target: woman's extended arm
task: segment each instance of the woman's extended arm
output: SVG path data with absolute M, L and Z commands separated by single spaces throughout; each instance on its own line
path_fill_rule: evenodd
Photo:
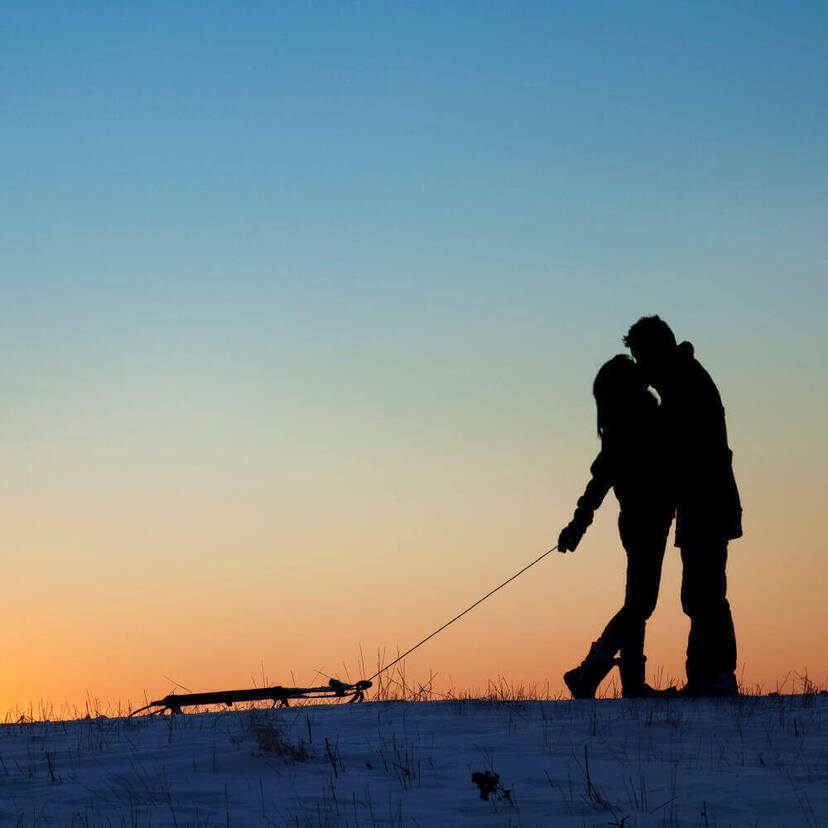
M 586 531 L 593 521 L 595 511 L 599 508 L 612 484 L 606 456 L 602 450 L 591 466 L 592 477 L 588 483 L 583 494 L 578 500 L 572 520 L 560 533 L 558 541 L 558 547 L 560 552 L 574 551 L 577 547 Z

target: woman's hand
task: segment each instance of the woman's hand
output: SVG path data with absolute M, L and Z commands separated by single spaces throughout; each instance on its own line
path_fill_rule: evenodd
M 558 548 L 561 553 L 565 553 L 568 551 L 574 551 L 585 533 L 587 527 L 580 523 L 573 520 L 560 532 L 558 540 Z

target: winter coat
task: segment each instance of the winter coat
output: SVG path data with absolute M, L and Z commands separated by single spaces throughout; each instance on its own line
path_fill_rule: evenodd
M 670 478 L 666 464 L 663 420 L 656 398 L 646 394 L 639 409 L 632 412 L 626 422 L 616 424 L 615 428 L 606 428 L 602 435 L 602 449 L 590 468 L 592 477 L 579 501 L 573 522 L 584 530 L 592 521 L 594 512 L 601 504 L 609 489 L 613 488 L 621 508 L 621 521 L 634 531 L 636 526 L 641 525 L 642 529 L 667 533 L 675 507 Z
M 676 546 L 682 546 L 687 540 L 732 539 L 742 536 L 741 503 L 732 468 L 732 453 L 728 445 L 725 413 L 717 387 L 707 372 L 695 358 L 693 346 L 688 342 L 681 342 L 667 378 L 657 387 L 662 400 L 661 409 L 667 434 L 669 470 L 674 482 L 677 506 L 676 527 Z

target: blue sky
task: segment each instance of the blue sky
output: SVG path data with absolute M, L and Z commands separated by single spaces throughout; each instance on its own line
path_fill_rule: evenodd
M 825 9 L 819 4 L 486 4 L 93 4 L 7 5 L 2 29 L 3 175 L 4 327 L 12 349 L 22 336 L 46 348 L 145 349 L 147 339 L 174 352 L 180 340 L 224 354 L 248 340 L 240 360 L 264 351 L 363 344 L 366 351 L 403 336 L 422 347 L 436 338 L 453 348 L 496 325 L 508 340 L 527 337 L 540 348 L 552 330 L 580 336 L 611 325 L 613 343 L 639 310 L 687 313 L 695 326 L 746 331 L 785 311 L 812 323 L 823 309 L 826 208 Z
M 426 412 L 463 378 L 488 408 L 544 378 L 568 392 L 583 383 L 637 315 L 658 310 L 674 323 L 680 336 L 705 340 L 735 365 L 772 334 L 781 341 L 765 358 L 782 372 L 817 355 L 825 307 L 826 129 L 824 40 L 827 14 L 821 4 L 564 4 L 544 3 L 80 4 L 7 5 L 2 28 L 3 270 L 2 339 L 11 383 L 36 410 L 55 396 L 106 396 L 107 384 L 130 379 L 147 406 L 173 388 L 197 409 L 211 386 L 214 404 L 230 395 L 225 381 L 259 396 L 268 376 L 282 375 L 284 398 L 329 386 L 331 397 L 382 396 L 398 385 Z

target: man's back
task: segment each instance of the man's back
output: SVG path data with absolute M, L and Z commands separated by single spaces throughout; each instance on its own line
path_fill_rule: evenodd
M 716 537 L 731 539 L 741 536 L 741 504 L 732 469 L 732 454 L 728 445 L 725 414 L 717 387 L 705 368 L 695 359 L 692 345 L 687 341 L 678 346 L 675 360 L 661 387 L 663 413 L 671 435 L 670 462 L 675 481 L 678 502 L 676 542 L 679 546 L 689 537 Z

